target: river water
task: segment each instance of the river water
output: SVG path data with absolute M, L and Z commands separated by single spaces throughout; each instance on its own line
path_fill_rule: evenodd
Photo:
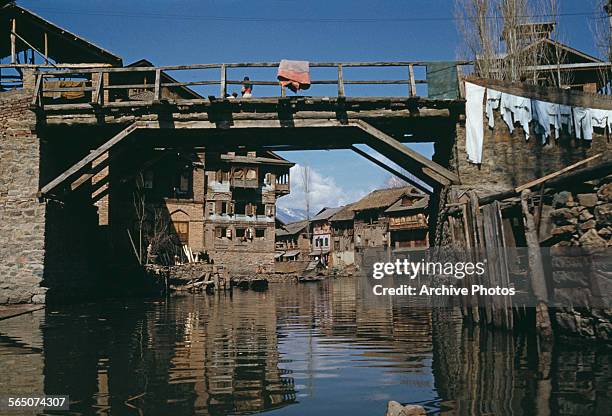
M 541 415 L 577 415 L 610 414 L 612 403 L 609 393 L 612 382 L 609 350 L 601 346 L 556 346 L 548 353 L 535 354 L 535 341 L 525 336 L 465 328 L 455 318 L 432 319 L 432 311 L 365 295 L 358 279 L 341 279 L 319 283 L 274 284 L 265 292 L 235 290 L 230 294 L 176 296 L 166 300 L 118 300 L 42 310 L 0 322 L 0 394 L 69 394 L 72 414 L 131 415 L 239 415 L 265 412 L 270 415 L 351 415 L 384 416 L 387 400 L 421 404 L 432 414 Z

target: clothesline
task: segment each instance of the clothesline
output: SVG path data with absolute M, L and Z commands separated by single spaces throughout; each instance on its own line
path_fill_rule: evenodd
M 551 135 L 551 125 L 555 130 L 555 137 L 559 138 L 561 130 L 564 125 L 570 134 L 574 134 L 579 139 L 592 140 L 594 127 L 606 129 L 612 133 L 612 110 L 604 110 L 558 104 L 514 95 L 466 82 L 466 151 L 468 159 L 471 163 L 480 164 L 482 160 L 482 148 L 484 136 L 484 126 L 483 115 L 486 111 L 489 128 L 495 128 L 494 111 L 499 110 L 503 120 L 513 134 L 515 122 L 520 124 L 524 131 L 526 140 L 530 139 L 530 132 L 529 123 L 534 122 L 534 133 L 545 143 Z M 486 94 L 486 104 L 483 103 Z

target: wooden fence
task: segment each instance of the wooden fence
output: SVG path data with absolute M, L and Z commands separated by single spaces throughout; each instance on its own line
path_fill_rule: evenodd
M 123 107 L 130 101 L 142 102 L 142 100 L 123 99 L 121 105 L 114 105 L 112 97 L 120 94 L 124 97 L 128 97 L 128 90 L 144 90 L 152 92 L 152 98 L 146 100 L 149 104 L 171 101 L 177 104 L 202 101 L 203 97 L 198 97 L 173 100 L 163 96 L 163 89 L 183 89 L 196 86 L 219 85 L 219 97 L 209 95 L 207 101 L 226 98 L 229 85 L 241 85 L 245 81 L 228 78 L 228 69 L 239 68 L 277 68 L 280 62 L 253 62 L 249 63 L 194 64 L 188 65 L 148 67 L 113 67 L 70 69 L 40 68 L 34 72 L 35 77 L 33 105 L 43 107 L 46 103 L 45 97 L 67 93 L 84 93 L 88 100 L 84 103 L 93 106 Z M 418 62 L 401 61 L 397 62 L 310 62 L 310 68 L 335 68 L 337 75 L 332 79 L 311 79 L 311 85 L 337 85 L 336 97 L 346 97 L 345 87 L 349 85 L 407 85 L 405 97 L 417 97 L 417 84 L 427 84 L 427 79 L 418 79 L 415 75 L 415 67 L 427 67 L 428 62 Z M 385 79 L 365 80 L 345 79 L 346 68 L 402 68 L 406 76 L 399 79 Z M 191 72 L 204 70 L 219 70 L 219 79 L 209 79 L 180 82 L 170 77 L 169 72 Z M 282 86 L 278 80 L 258 80 L 254 79 L 247 82 L 255 86 L 279 86 L 279 97 L 286 97 L 286 88 Z M 145 73 L 154 75 L 153 82 L 126 83 L 121 80 L 145 77 Z M 58 80 L 81 80 L 81 86 L 58 87 Z M 457 61 L 458 82 L 461 86 L 462 73 L 461 67 L 472 63 L 465 61 Z

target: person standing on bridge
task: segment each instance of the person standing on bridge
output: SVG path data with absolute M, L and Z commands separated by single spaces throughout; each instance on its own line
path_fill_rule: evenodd
M 241 91 L 243 99 L 244 98 L 248 98 L 252 97 L 252 92 L 253 86 L 248 76 L 245 76 L 242 83 L 242 87 Z

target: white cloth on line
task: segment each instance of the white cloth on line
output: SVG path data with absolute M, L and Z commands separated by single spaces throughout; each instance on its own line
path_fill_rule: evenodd
M 468 161 L 479 165 L 482 161 L 482 151 L 484 136 L 484 120 L 483 120 L 485 88 L 468 82 L 465 83 L 466 105 L 466 150 Z
M 539 136 L 541 136 L 542 143 L 545 144 L 548 137 L 550 137 L 552 124 L 558 137 L 560 126 L 558 114 L 559 114 L 559 104 L 536 100 L 532 100 L 532 118 L 535 123 L 534 128 L 534 132 Z
M 531 99 L 510 94 L 503 93 L 500 102 L 500 106 L 502 117 L 508 126 L 512 134 L 514 130 L 514 122 L 518 122 L 524 130 L 526 140 L 529 140 L 530 135 L 529 128 L 529 124 L 532 120 L 531 107 Z
M 572 109 L 570 106 L 559 104 L 559 111 L 557 117 L 557 130 L 556 132 L 557 138 L 560 137 L 560 131 L 563 125 L 566 125 L 568 131 L 571 136 L 574 132 L 573 124 L 573 120 Z
M 487 91 L 486 112 L 488 120 L 488 124 L 490 128 L 494 128 L 494 115 L 493 111 L 500 108 L 500 102 L 502 94 L 501 92 L 488 88 Z
M 607 110 L 595 109 L 591 109 L 591 113 L 592 127 L 596 127 L 606 129 L 608 128 L 609 122 L 610 112 Z
M 588 108 L 580 107 L 573 107 L 573 118 L 575 129 L 575 134 L 577 139 L 592 140 L 593 127 L 592 124 L 592 110 Z

